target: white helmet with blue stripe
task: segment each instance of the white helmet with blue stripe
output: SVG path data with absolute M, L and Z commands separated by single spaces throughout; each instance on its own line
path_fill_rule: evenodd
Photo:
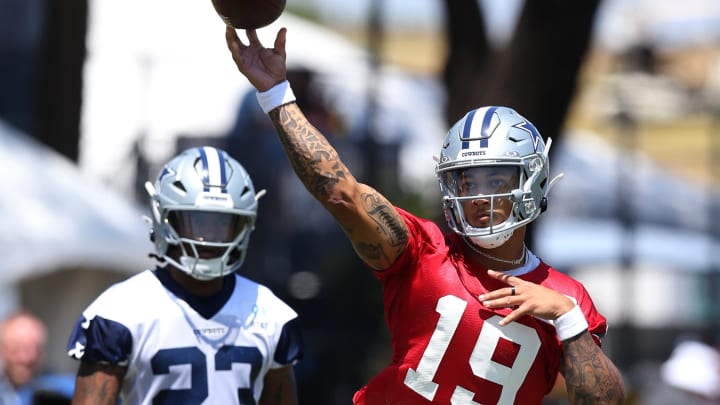
M 495 248 L 507 241 L 516 229 L 536 219 L 546 207 L 548 193 L 551 186 L 561 175 L 550 181 L 548 152 L 551 144 L 551 139 L 546 146 L 541 136 L 533 124 L 511 108 L 494 106 L 473 109 L 452 126 L 445 138 L 436 170 L 442 194 L 445 217 L 451 229 L 483 248 Z M 466 212 L 471 209 L 475 212 Z
M 262 193 L 256 194 L 250 178 L 243 166 L 221 149 L 210 147 L 199 147 L 186 150 L 169 161 L 162 169 L 154 184 L 147 182 L 146 187 L 151 199 L 152 223 L 151 237 L 158 257 L 196 279 L 205 280 L 221 277 L 238 269 L 244 261 L 249 242 L 250 234 L 254 228 L 258 205 L 257 200 Z

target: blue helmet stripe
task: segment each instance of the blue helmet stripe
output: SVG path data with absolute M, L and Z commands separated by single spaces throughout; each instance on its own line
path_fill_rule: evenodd
M 201 172 L 202 180 L 204 187 L 203 189 L 205 192 L 209 192 L 209 165 L 207 156 L 204 148 L 197 148 L 200 154 L 202 165 Z
M 487 148 L 489 143 L 488 140 L 491 134 L 489 133 L 491 122 L 497 107 L 488 107 L 484 114 L 480 134 L 480 148 Z M 473 125 L 474 117 L 478 109 L 476 109 L 469 112 L 466 117 L 461 138 L 463 139 L 461 147 L 463 149 L 468 149 L 470 145 L 471 129 Z
M 225 161 L 224 155 L 222 151 L 217 149 L 216 149 L 218 156 L 220 172 L 220 178 L 222 187 L 222 191 L 223 193 L 227 193 L 227 177 Z
M 463 149 L 469 149 L 469 141 L 465 140 L 470 138 L 470 132 L 475 113 L 477 112 L 477 109 L 474 109 L 467 114 L 464 125 L 463 129 L 462 138 L 463 139 L 461 147 Z
M 218 149 L 210 147 L 202 147 L 198 149 L 202 163 L 201 174 L 204 189 L 205 193 L 211 191 L 211 187 L 220 187 L 219 191 L 222 193 L 227 193 L 227 187 L 228 175 L 225 163 L 225 159 L 224 152 Z

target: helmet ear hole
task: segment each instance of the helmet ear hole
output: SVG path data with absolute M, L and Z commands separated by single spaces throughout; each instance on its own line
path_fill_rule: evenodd
M 542 197 L 540 201 L 540 211 L 541 213 L 546 211 L 548 203 L 547 198 L 548 197 Z
M 187 190 L 181 181 L 180 182 L 179 180 L 172 183 L 176 188 L 180 190 L 184 193 L 187 193 Z
M 241 192 L 240 191 L 239 197 L 241 198 L 247 193 L 251 191 L 249 187 L 245 186 Z

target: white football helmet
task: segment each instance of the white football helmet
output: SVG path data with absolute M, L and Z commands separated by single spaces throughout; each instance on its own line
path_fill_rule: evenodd
M 151 239 L 154 243 L 156 252 L 159 257 L 198 280 L 207 280 L 224 276 L 238 269 L 244 261 L 249 242 L 250 234 L 254 228 L 258 208 L 257 200 L 262 193 L 256 194 L 250 178 L 243 166 L 222 150 L 211 147 L 199 147 L 189 149 L 175 157 L 164 166 L 154 184 L 147 182 L 146 187 L 151 199 L 152 222 Z
M 469 239 L 477 245 L 486 248 L 495 248 L 506 242 L 517 228 L 525 225 L 537 218 L 546 207 L 548 193 L 552 185 L 562 174 L 549 181 L 549 164 L 548 153 L 552 140 L 546 145 L 534 125 L 511 108 L 494 106 L 473 109 L 450 128 L 443 143 L 436 170 L 442 194 L 444 213 L 449 226 L 453 231 Z M 487 226 L 476 227 L 471 225 L 463 209 L 463 202 L 485 200 L 489 204 L 483 211 Z M 493 215 L 504 200 L 510 206 L 509 216 L 501 222 Z

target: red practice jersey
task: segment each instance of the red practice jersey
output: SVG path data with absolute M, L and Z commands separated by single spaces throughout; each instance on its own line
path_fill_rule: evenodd
M 511 309 L 488 309 L 479 302 L 478 295 L 508 286 L 486 274 L 487 269 L 463 260 L 463 239 L 455 234 L 445 235 L 433 222 L 416 217 L 401 209 L 397 209 L 408 225 L 409 238 L 406 250 L 390 269 L 375 272 L 383 287 L 385 316 L 391 334 L 393 355 L 391 363 L 355 394 L 354 403 L 358 405 L 398 404 L 519 404 L 526 405 L 539 404 L 555 383 L 563 353 L 553 325 L 532 316 L 525 316 L 505 326 L 497 324 Z M 596 309 L 588 293 L 581 283 L 541 262 L 536 268 L 520 278 L 548 287 L 576 300 L 583 311 L 598 345 L 607 328 L 606 320 Z

